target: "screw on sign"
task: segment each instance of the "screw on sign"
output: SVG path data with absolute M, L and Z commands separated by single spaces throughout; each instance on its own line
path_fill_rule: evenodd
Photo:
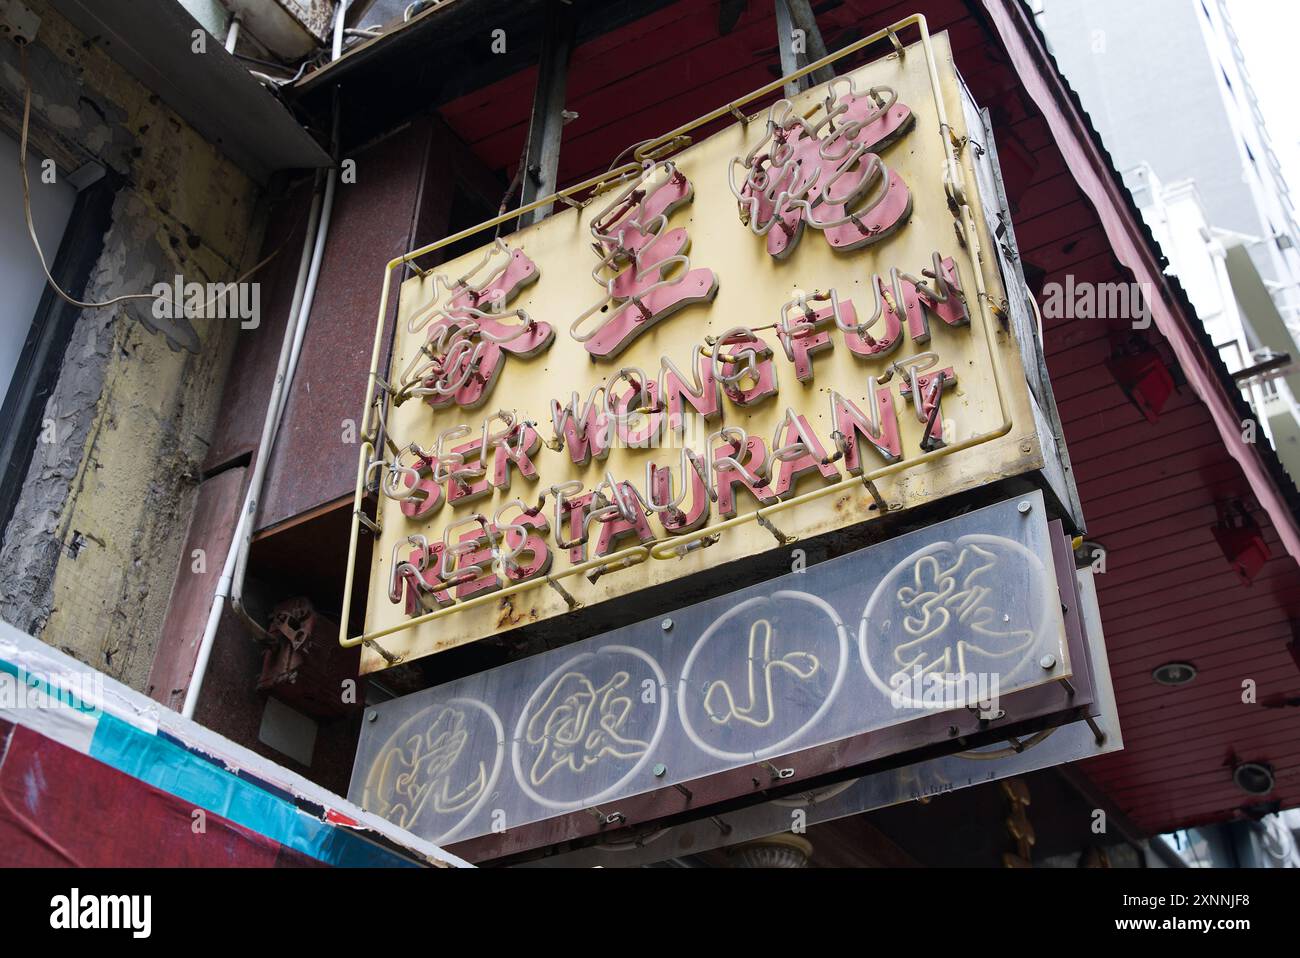
M 850 78 L 839 78 L 829 84 L 824 117 L 814 125 L 795 113 L 792 102 L 782 99 L 770 107 L 766 134 L 744 159 L 734 157 L 729 172 L 730 186 L 740 205 L 741 220 L 756 234 L 766 236 L 768 254 L 779 260 L 787 258 L 797 246 L 806 225 L 821 230 L 831 247 L 843 251 L 855 250 L 887 238 L 907 220 L 912 208 L 911 192 L 898 174 L 886 167 L 876 151 L 882 151 L 914 127 L 915 117 L 892 89 L 879 85 L 860 94 Z M 737 164 L 746 171 L 745 180 L 738 187 L 734 178 Z

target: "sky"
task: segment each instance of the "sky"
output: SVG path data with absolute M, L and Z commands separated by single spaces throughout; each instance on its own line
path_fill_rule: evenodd
M 1244 56 L 1248 74 L 1266 123 L 1268 135 L 1290 189 L 1293 203 L 1300 207 L 1300 108 L 1295 99 L 1297 47 L 1296 41 L 1300 34 L 1300 0 L 1227 0 L 1226 6 Z

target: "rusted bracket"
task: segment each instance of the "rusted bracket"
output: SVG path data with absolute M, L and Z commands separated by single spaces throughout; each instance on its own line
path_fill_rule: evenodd
M 581 607 L 581 603 L 556 580 L 547 576 L 547 584 L 551 586 L 564 600 L 571 611 Z
M 592 807 L 589 811 L 595 816 L 602 827 L 610 825 L 620 824 L 626 821 L 626 816 L 622 813 L 617 811 L 607 814 L 597 807 Z
M 402 657 L 389 652 L 376 642 L 372 640 L 365 642 L 366 646 L 372 649 L 380 654 L 390 666 L 400 663 L 402 661 Z
M 864 486 L 873 498 L 875 508 L 883 515 L 889 511 L 889 506 L 887 502 L 881 495 L 874 481 L 864 477 L 862 481 Z
M 930 411 L 920 443 L 922 450 L 931 451 L 934 447 L 932 443 L 931 434 L 938 419 L 938 414 L 941 407 L 942 390 L 945 382 L 945 373 L 941 371 L 936 375 L 932 389 L 935 399 L 934 404 Z
M 381 528 L 377 523 L 372 520 L 361 510 L 354 510 L 354 514 L 363 527 L 375 535 L 381 534 Z
M 760 511 L 756 517 L 757 523 L 773 535 L 777 540 L 779 545 L 786 545 L 797 540 L 795 537 L 786 535 L 773 524 Z
M 793 777 L 795 773 L 794 768 L 778 768 L 769 762 L 761 762 L 761 766 L 768 771 L 774 781 L 781 780 L 785 780 Z

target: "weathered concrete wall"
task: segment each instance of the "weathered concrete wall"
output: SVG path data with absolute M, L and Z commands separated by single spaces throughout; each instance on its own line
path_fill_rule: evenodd
M 138 689 L 146 682 L 186 532 L 226 370 L 241 328 L 237 319 L 157 320 L 145 301 L 81 312 L 45 414 L 55 425 L 52 441 L 38 443 L 17 509 L 0 548 L 0 617 Z M 93 158 L 126 178 L 114 202 L 113 221 L 83 299 L 98 301 L 172 281 L 177 274 L 196 282 L 231 281 L 252 265 L 260 242 L 256 185 L 104 53 L 100 39 L 86 39 L 41 0 L 25 0 L 42 18 L 38 41 L 28 51 L 33 90 L 32 140 L 28 152 L 55 159 L 61 176 Z M 23 88 L 16 47 L 0 42 L 0 122 L 18 134 Z

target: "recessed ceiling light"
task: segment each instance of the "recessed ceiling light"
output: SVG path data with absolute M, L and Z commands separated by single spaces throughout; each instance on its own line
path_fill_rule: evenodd
M 1275 783 L 1275 776 L 1270 764 L 1262 762 L 1243 762 L 1233 768 L 1233 780 L 1238 787 L 1249 794 L 1256 795 L 1263 795 L 1272 791 Z
M 1152 671 L 1152 677 L 1157 683 L 1167 686 L 1180 686 L 1190 683 L 1197 675 L 1197 668 L 1190 663 L 1182 662 L 1171 662 L 1160 665 Z

